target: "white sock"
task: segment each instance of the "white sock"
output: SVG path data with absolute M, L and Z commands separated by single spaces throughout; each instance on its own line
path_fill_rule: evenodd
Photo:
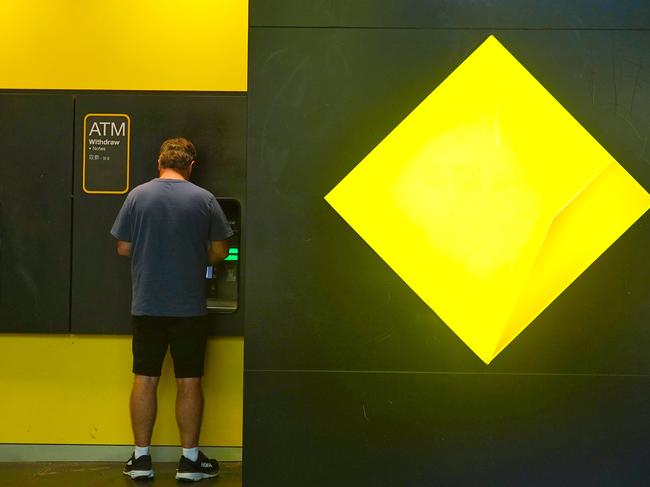
M 199 450 L 198 445 L 197 447 L 191 448 L 182 448 L 182 455 L 184 456 L 193 462 L 197 462 Z
M 142 456 L 149 455 L 149 446 L 141 447 L 140 447 L 136 445 L 134 454 L 135 458 L 136 459 Z

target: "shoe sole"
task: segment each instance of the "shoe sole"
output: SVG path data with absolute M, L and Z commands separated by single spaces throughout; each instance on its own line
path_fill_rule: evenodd
M 123 471 L 122 473 L 127 476 L 134 480 L 150 479 L 154 478 L 154 474 L 153 470 L 133 470 L 131 471 Z
M 219 474 L 219 472 L 212 474 L 205 473 L 201 472 L 177 472 L 176 476 L 176 480 L 187 482 L 197 482 L 201 480 L 217 477 Z

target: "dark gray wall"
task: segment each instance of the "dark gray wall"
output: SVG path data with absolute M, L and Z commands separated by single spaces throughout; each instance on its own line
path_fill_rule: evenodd
M 67 332 L 69 320 L 71 202 L 73 137 L 73 99 L 62 95 L 0 94 L 0 332 L 14 332 L 35 331 L 48 333 Z
M 646 214 L 488 366 L 482 363 L 322 199 L 378 142 L 490 34 L 494 34 L 515 56 L 645 188 L 650 188 L 650 6 L 647 2 L 387 1 L 347 1 L 251 0 L 248 160 L 248 263 L 245 369 L 244 474 L 246 486 L 336 485 L 409 486 L 448 485 L 641 485 L 650 475 L 646 452 L 650 439 L 650 334 L 649 277 L 650 219 Z M 386 231 L 399 231 L 391 221 Z

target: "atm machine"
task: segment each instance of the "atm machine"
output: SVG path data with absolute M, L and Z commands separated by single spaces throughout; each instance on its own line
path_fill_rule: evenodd
M 240 252 L 240 206 L 238 201 L 232 198 L 218 198 L 219 203 L 225 214 L 234 234 L 228 241 L 229 247 L 228 256 L 216 266 L 208 265 L 206 272 L 206 290 L 207 306 L 209 313 L 233 313 L 239 308 L 239 274 Z

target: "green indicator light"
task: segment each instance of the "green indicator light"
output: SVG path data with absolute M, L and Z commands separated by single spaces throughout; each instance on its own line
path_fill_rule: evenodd
M 225 261 L 238 261 L 238 255 L 229 255 L 229 256 L 225 258 Z
M 236 248 L 229 248 L 229 254 L 238 254 L 238 250 L 240 249 Z

